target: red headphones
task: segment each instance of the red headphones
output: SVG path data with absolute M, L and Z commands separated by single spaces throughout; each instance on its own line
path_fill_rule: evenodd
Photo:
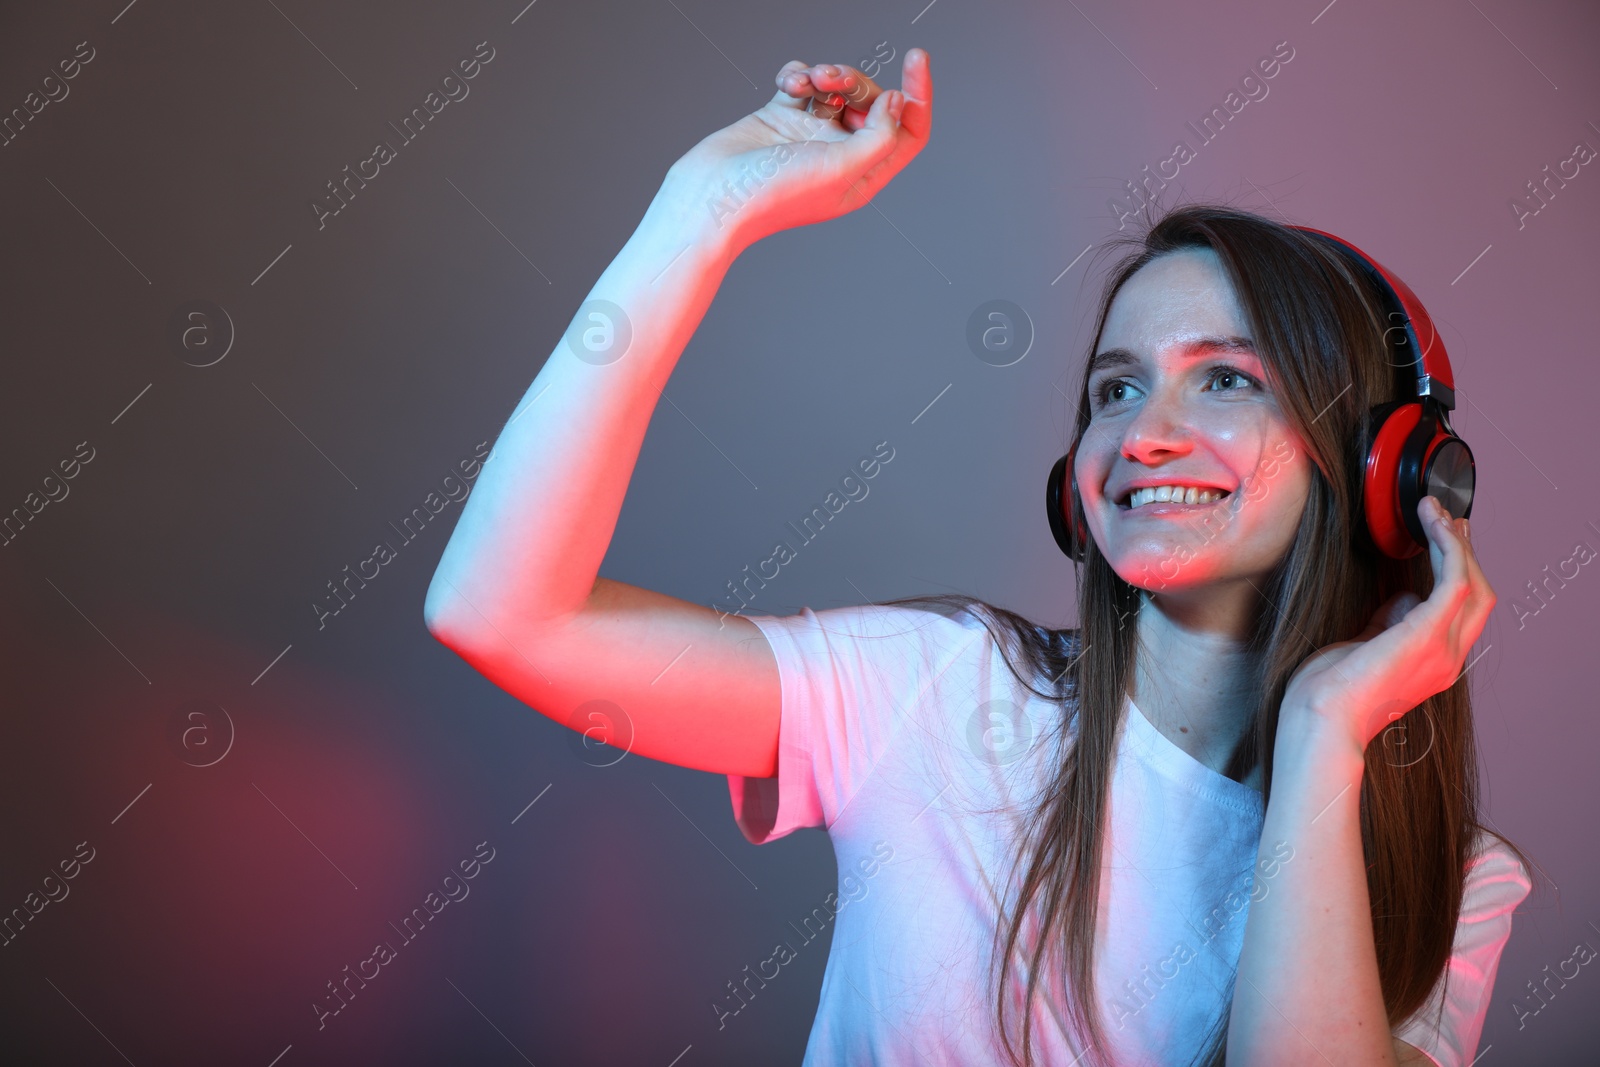
M 1453 518 L 1470 517 L 1475 485 L 1475 467 L 1471 450 L 1450 426 L 1448 412 L 1454 408 L 1454 377 L 1443 342 L 1421 302 L 1402 281 L 1356 247 L 1331 234 L 1308 227 L 1292 227 L 1326 241 L 1375 285 L 1390 325 L 1383 336 L 1393 365 L 1414 371 L 1414 395 L 1373 407 L 1363 451 L 1365 456 L 1362 496 L 1366 530 L 1373 546 L 1384 555 L 1398 559 L 1410 558 L 1429 544 L 1416 512 L 1423 496 L 1435 496 Z M 1076 561 L 1083 561 L 1090 536 L 1075 502 L 1073 465 L 1077 442 L 1051 469 L 1047 489 L 1047 513 L 1052 533 L 1062 551 Z

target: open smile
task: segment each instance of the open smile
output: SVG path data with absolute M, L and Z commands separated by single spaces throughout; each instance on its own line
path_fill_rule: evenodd
M 1214 487 L 1187 486 L 1178 484 L 1132 488 L 1115 501 L 1118 509 L 1130 513 L 1157 515 L 1199 512 L 1214 506 L 1231 495 L 1229 491 Z

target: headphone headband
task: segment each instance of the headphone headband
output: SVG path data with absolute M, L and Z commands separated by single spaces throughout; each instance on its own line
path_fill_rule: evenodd
M 1406 284 L 1371 257 L 1349 242 L 1330 233 L 1305 226 L 1293 226 L 1295 230 L 1317 236 L 1336 249 L 1372 283 L 1379 296 L 1390 325 L 1384 335 L 1387 345 L 1405 355 L 1405 365 L 1414 370 L 1416 397 L 1432 396 L 1445 410 L 1453 410 L 1455 402 L 1453 373 L 1442 338 L 1421 302 Z

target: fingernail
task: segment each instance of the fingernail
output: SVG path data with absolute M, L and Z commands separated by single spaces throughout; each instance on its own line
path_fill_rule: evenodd
M 1472 540 L 1471 535 L 1470 520 L 1463 518 L 1461 521 L 1461 528 L 1464 539 L 1470 544 Z

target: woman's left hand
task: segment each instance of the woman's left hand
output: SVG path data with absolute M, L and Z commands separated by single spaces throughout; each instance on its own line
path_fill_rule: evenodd
M 1448 688 L 1462 673 L 1466 655 L 1483 630 L 1496 598 L 1472 550 L 1468 519 L 1453 520 L 1433 497 L 1425 497 L 1417 511 L 1427 536 L 1435 585 L 1425 602 L 1409 591 L 1397 594 L 1380 607 L 1369 626 L 1353 639 L 1329 645 L 1306 660 L 1292 676 L 1283 701 L 1280 723 L 1305 720 L 1340 737 L 1348 737 L 1358 753 L 1386 727 L 1430 697 Z

